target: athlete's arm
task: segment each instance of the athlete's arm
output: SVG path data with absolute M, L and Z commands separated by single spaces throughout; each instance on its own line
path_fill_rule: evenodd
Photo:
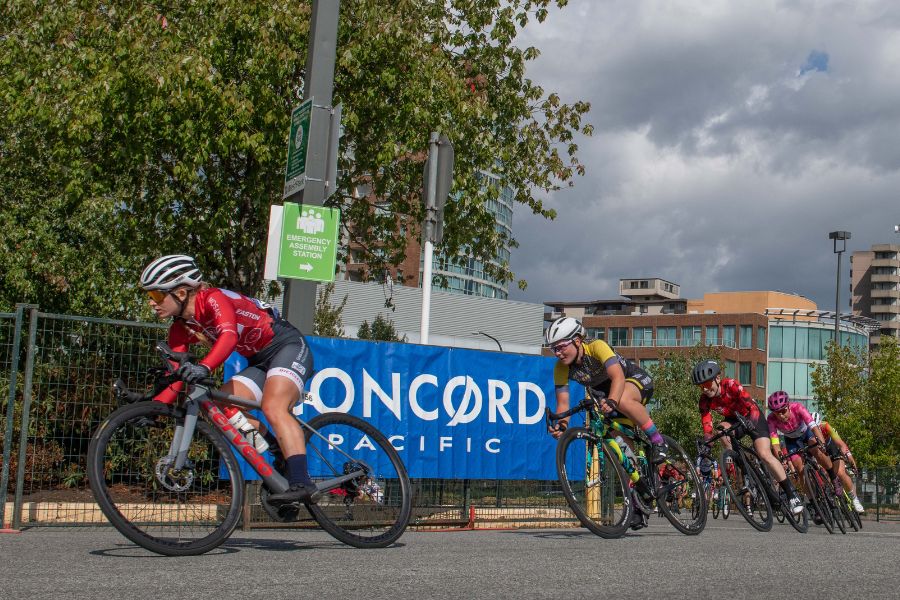
M 232 353 L 237 345 L 238 339 L 236 317 L 232 302 L 216 288 L 207 296 L 205 310 L 211 311 L 218 338 L 208 353 L 200 363 L 212 371 L 219 367 Z

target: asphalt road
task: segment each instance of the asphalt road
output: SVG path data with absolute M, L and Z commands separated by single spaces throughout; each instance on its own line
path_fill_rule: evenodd
M 393 548 L 365 551 L 347 547 L 320 532 L 273 530 L 238 531 L 221 548 L 202 556 L 182 558 L 159 557 L 136 546 L 110 528 L 35 528 L 19 534 L 0 534 L 0 599 L 53 598 L 103 600 L 110 598 L 159 599 L 304 598 L 376 599 L 469 598 L 634 598 L 679 599 L 723 598 L 862 599 L 897 598 L 900 581 L 900 523 L 864 522 L 863 532 L 829 535 L 819 526 L 804 536 L 779 523 L 770 533 L 755 532 L 736 514 L 727 521 L 711 519 L 702 535 L 688 538 L 654 517 L 650 527 L 619 540 L 603 540 L 582 529 L 439 532 L 407 532 Z

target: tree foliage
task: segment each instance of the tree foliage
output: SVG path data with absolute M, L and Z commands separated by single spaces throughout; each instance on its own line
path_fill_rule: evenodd
M 859 464 L 867 466 L 892 466 L 900 462 L 900 445 L 896 439 L 900 428 L 900 349 L 895 339 L 882 335 L 880 346 L 872 352 L 831 344 L 827 348 L 826 362 L 815 369 L 811 374 L 813 389 L 825 418 L 832 424 L 851 448 Z
M 652 410 L 651 415 L 660 432 L 675 438 L 689 453 L 694 451 L 694 440 L 703 434 L 698 406 L 699 394 L 698 387 L 692 384 L 690 375 L 693 368 L 699 361 L 712 359 L 721 362 L 721 356 L 718 347 L 699 345 L 682 351 L 665 352 L 661 355 L 662 361 L 648 370 L 654 381 L 654 397 L 656 404 Z
M 332 282 L 321 286 L 318 290 L 316 306 L 316 310 L 314 318 L 315 335 L 333 337 L 344 337 L 345 333 L 343 325 L 343 310 L 350 296 L 346 294 L 340 304 L 332 305 L 331 299 L 336 285 Z
M 11 251 L 0 256 L 0 308 L 28 300 L 50 310 L 132 317 L 141 310 L 133 285 L 142 264 L 158 254 L 176 252 L 196 254 L 208 281 L 248 294 L 263 294 L 263 266 L 269 206 L 280 202 L 290 110 L 299 101 L 308 40 L 310 4 L 271 1 L 191 0 L 165 5 L 114 1 L 44 2 L 10 0 L 0 15 L 0 239 Z M 401 261 L 408 233 L 416 233 L 423 217 L 420 194 L 423 161 L 430 130 L 447 132 L 456 148 L 453 200 L 447 206 L 443 250 L 450 257 L 465 249 L 502 280 L 514 279 L 508 264 L 496 260 L 500 248 L 516 244 L 496 229 L 486 203 L 507 185 L 516 191 L 516 201 L 548 219 L 556 216 L 539 201 L 539 193 L 569 184 L 583 169 L 577 158 L 576 134 L 592 132 L 582 118 L 590 108 L 585 102 L 566 103 L 525 76 L 525 66 L 539 51 L 515 46 L 516 34 L 531 20 L 544 21 L 552 6 L 564 7 L 566 0 L 450 0 L 343 0 L 333 98 L 344 106 L 340 187 L 330 201 L 342 209 L 345 239 L 360 243 L 374 275 Z M 500 186 L 483 186 L 478 173 L 487 169 L 499 177 Z M 374 202 L 358 193 L 361 186 L 371 191 Z
M 357 333 L 357 337 L 360 339 L 376 341 L 387 341 L 406 342 L 408 337 L 404 336 L 400 337 L 391 319 L 378 314 L 373 321 L 371 325 L 366 321 L 363 322 Z

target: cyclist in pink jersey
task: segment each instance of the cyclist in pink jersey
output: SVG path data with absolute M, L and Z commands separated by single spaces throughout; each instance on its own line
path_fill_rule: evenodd
M 212 287 L 202 281 L 201 274 L 193 258 L 183 255 L 167 255 L 154 260 L 142 272 L 140 286 L 148 295 L 152 308 L 160 319 L 172 319 L 168 337 L 169 345 L 177 352 L 186 352 L 191 345 L 202 344 L 211 348 L 201 361 L 182 365 L 178 372 L 184 382 L 195 383 L 206 379 L 234 350 L 248 359 L 248 366 L 220 388 L 229 394 L 258 400 L 275 436 L 254 418 L 248 417 L 273 447 L 277 444 L 283 454 L 290 486 L 286 492 L 269 496 L 269 500 L 277 503 L 308 502 L 315 487 L 308 472 L 304 434 L 290 411 L 300 398 L 313 367 L 311 352 L 302 334 L 279 316 L 275 309 L 257 300 L 232 291 Z M 155 397 L 158 402 L 172 403 L 184 384 L 178 381 Z
M 790 401 L 788 394 L 783 391 L 777 391 L 768 397 L 767 402 L 770 412 L 766 420 L 774 454 L 779 454 L 780 441 L 779 434 L 784 436 L 787 451 L 792 452 L 798 449 L 804 443 L 812 448 L 812 452 L 818 462 L 829 471 L 832 469 L 832 461 L 823 450 L 825 446 L 825 440 L 823 434 L 806 408 L 800 403 Z M 791 459 L 798 471 L 802 470 L 802 459 L 795 454 Z

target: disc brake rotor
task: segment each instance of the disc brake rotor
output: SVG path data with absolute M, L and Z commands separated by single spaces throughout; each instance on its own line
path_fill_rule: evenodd
M 175 492 L 183 492 L 189 490 L 194 480 L 194 474 L 192 466 L 188 461 L 183 468 L 177 471 L 172 468 L 174 457 L 166 456 L 159 459 L 156 464 L 155 471 L 156 480 L 166 489 Z

